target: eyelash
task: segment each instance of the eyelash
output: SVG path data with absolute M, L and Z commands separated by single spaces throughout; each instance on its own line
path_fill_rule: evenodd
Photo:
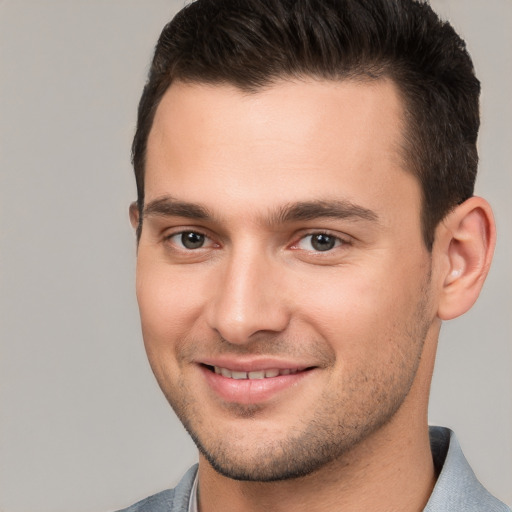
M 179 251 L 194 252 L 200 249 L 219 248 L 220 244 L 215 243 L 208 235 L 200 231 L 191 229 L 172 233 L 164 237 L 164 242 L 174 245 Z M 320 249 L 303 249 L 316 254 L 328 253 L 337 248 L 351 244 L 350 240 L 331 233 L 327 231 L 313 231 L 302 235 L 291 245 L 287 247 L 292 250 L 301 250 L 300 244 L 310 237 L 324 237 L 333 242 L 332 246 L 328 247 L 324 250 Z M 213 247 L 205 247 L 204 244 L 194 248 L 184 246 L 183 239 L 183 235 L 195 235 L 203 238 L 205 243 L 209 241 L 213 243 Z M 173 242 L 171 240 L 176 237 L 181 237 L 181 243 Z M 313 238 L 309 243 L 313 247 Z
M 204 249 L 203 244 L 199 247 L 195 248 L 188 248 L 183 245 L 183 240 L 180 247 L 177 243 L 172 243 L 172 239 L 176 237 L 181 237 L 182 241 L 184 235 L 196 235 L 200 237 L 204 237 L 204 241 L 209 240 L 215 244 L 218 248 L 220 245 L 215 243 L 208 235 L 197 230 L 183 230 L 178 232 L 172 233 L 164 237 L 164 242 L 172 244 L 178 246 L 178 250 L 185 251 L 194 251 L 198 249 Z
M 328 231 L 319 231 L 313 231 L 305 234 L 300 237 L 290 248 L 296 250 L 300 250 L 299 244 L 307 239 L 307 238 L 311 237 L 310 245 L 314 244 L 313 243 L 313 237 L 325 237 L 333 240 L 335 245 L 325 250 L 311 250 L 312 253 L 318 254 L 331 252 L 333 249 L 338 248 L 342 246 L 350 245 L 350 241 L 347 239 L 334 234 Z

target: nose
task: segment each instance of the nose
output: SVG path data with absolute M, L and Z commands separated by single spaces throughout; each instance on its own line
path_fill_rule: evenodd
M 246 251 L 242 254 L 233 253 L 224 263 L 222 271 L 218 274 L 216 282 L 217 286 L 212 292 L 213 296 L 208 304 L 208 312 L 207 316 L 210 327 L 218 332 L 223 339 L 234 344 L 243 344 L 250 343 L 257 335 L 278 333 L 285 330 L 290 320 L 290 314 L 285 291 L 282 286 L 282 270 L 277 263 L 272 261 L 267 257 L 254 251 Z

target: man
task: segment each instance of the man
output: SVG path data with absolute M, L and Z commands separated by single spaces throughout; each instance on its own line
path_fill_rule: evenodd
M 146 350 L 158 383 L 199 449 L 199 465 L 189 471 L 175 490 L 164 491 L 131 507 L 127 511 L 354 510 L 390 511 L 510 510 L 483 489 L 467 464 L 452 431 L 427 426 L 428 395 L 441 322 L 465 313 L 477 298 L 491 262 L 496 229 L 488 202 L 472 195 L 476 175 L 479 84 L 462 40 L 421 1 L 401 0 L 198 0 L 181 11 L 161 34 L 141 102 L 132 152 L 139 198 L 129 211 L 138 237 L 137 293 Z

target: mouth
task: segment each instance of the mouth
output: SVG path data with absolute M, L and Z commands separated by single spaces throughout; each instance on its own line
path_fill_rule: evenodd
M 273 368 L 254 371 L 239 371 L 217 366 L 203 365 L 209 370 L 218 375 L 222 375 L 224 377 L 237 380 L 258 380 L 278 377 L 281 376 L 295 375 L 299 372 L 308 370 L 309 368 L 302 369 L 298 368 L 287 368 L 283 369 Z
M 239 365 L 237 369 L 203 363 L 199 365 L 211 391 L 225 402 L 243 404 L 254 404 L 266 402 L 275 398 L 287 396 L 281 393 L 289 393 L 305 379 L 314 374 L 317 367 L 300 367 L 276 368 L 271 365 L 267 368 L 244 368 Z

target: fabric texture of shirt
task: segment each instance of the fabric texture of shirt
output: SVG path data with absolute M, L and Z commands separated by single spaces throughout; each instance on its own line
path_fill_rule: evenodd
M 430 440 L 434 463 L 439 474 L 435 487 L 423 512 L 512 512 L 509 507 L 491 495 L 479 482 L 464 456 L 455 435 L 451 430 L 441 427 L 430 427 Z M 197 510 L 197 465 L 194 465 L 184 476 L 176 488 L 163 491 L 118 512 L 191 512 Z
M 188 512 L 199 512 L 198 509 L 198 476 L 197 471 L 194 479 L 190 497 L 189 502 Z

